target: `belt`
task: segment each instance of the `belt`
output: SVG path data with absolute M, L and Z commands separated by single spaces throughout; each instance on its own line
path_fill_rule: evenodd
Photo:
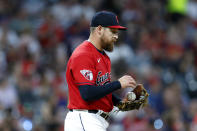
M 85 111 L 85 112 L 97 114 L 104 118 L 106 121 L 109 117 L 109 114 L 102 112 L 103 113 L 99 113 L 99 110 L 81 110 L 73 109 L 69 109 L 69 111 L 73 112 L 73 110 L 80 111 Z

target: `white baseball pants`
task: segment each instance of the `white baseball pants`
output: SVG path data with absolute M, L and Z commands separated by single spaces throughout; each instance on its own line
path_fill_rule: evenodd
M 75 111 L 75 110 L 71 112 L 71 111 L 68 112 L 66 118 L 65 117 L 64 131 L 106 131 L 108 126 L 109 126 L 109 124 L 104 118 L 97 114 L 85 112 L 83 111 Z

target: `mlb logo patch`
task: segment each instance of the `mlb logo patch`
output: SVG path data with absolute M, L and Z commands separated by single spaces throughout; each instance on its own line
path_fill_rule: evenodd
M 88 70 L 80 70 L 80 72 L 86 79 L 91 81 L 92 79 L 93 81 L 93 75 L 92 71 Z

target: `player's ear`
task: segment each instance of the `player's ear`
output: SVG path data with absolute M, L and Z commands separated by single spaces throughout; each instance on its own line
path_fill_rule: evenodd
M 102 35 L 104 31 L 104 27 L 103 27 L 99 25 L 100 26 L 96 27 L 97 34 L 100 36 Z

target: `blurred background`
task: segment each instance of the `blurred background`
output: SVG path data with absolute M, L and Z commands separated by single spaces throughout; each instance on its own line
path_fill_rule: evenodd
M 149 106 L 141 110 L 115 114 L 111 117 L 109 131 L 197 131 L 197 26 L 197 0 L 0 0 L 0 131 L 63 131 L 64 125 L 64 121 L 67 111 L 67 84 L 65 80 L 65 72 L 68 59 L 75 47 L 88 38 L 89 34 L 89 23 L 95 12 L 103 10 L 113 11 L 118 15 L 120 23 L 129 29 L 120 33 L 120 38 L 116 45 L 113 53 L 108 53 L 111 59 L 112 65 L 112 78 L 115 80 L 125 74 L 130 74 L 136 79 L 137 83 L 143 83 L 150 94 L 149 102 Z M 127 90 L 115 92 L 122 98 Z

